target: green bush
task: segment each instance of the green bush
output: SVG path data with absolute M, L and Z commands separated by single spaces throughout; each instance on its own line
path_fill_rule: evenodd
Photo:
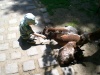
M 73 8 L 71 8 L 70 7 L 71 4 L 71 7 L 73 7 L 77 9 L 82 12 L 86 13 L 87 15 L 91 15 L 95 13 L 97 11 L 98 7 L 98 1 L 96 0 L 77 0 L 76 2 L 72 2 L 76 0 L 74 0 L 40 0 L 46 7 L 48 12 L 50 12 L 48 13 L 52 15 L 53 14 L 55 9 L 60 8 L 71 9 Z
M 47 7 L 47 11 L 51 14 L 53 14 L 53 10 L 59 8 L 68 8 L 70 5 L 70 0 L 39 0 Z

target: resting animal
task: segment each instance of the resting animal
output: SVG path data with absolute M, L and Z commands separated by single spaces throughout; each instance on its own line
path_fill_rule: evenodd
M 46 26 L 43 31 L 44 36 L 45 35 L 48 35 L 48 33 L 53 32 L 55 32 L 65 34 L 71 33 L 78 34 L 78 30 L 75 28 L 71 26 L 59 27 L 54 28 L 52 27 L 48 27 Z
M 72 61 L 76 58 L 74 58 L 74 54 L 76 50 L 75 51 L 76 43 L 77 42 L 72 41 L 70 42 L 69 42 L 65 45 L 59 49 L 57 60 L 60 66 L 62 67 L 66 65 L 67 64 L 68 65 L 72 62 L 74 62 Z
M 51 39 L 49 40 L 53 39 L 57 42 L 58 42 L 59 45 L 63 46 L 69 42 L 70 41 L 74 41 L 78 44 L 81 44 L 81 41 L 82 39 L 80 35 L 78 35 L 78 30 L 71 26 L 66 27 L 54 28 L 49 28 L 45 27 L 43 31 L 43 34 L 48 38 L 46 39 Z
M 53 39 L 57 42 L 58 42 L 59 45 L 62 46 L 59 50 L 58 55 L 55 56 L 57 56 L 57 60 L 61 67 L 62 66 L 68 65 L 76 59 L 75 56 L 76 55 L 78 55 L 75 53 L 80 53 L 78 51 L 80 50 L 80 51 L 82 55 L 82 51 L 81 51 L 77 44 L 80 43 L 81 37 L 82 36 L 78 35 L 78 31 L 73 27 L 69 26 L 67 27 L 53 28 L 45 28 L 43 31 L 44 35 L 46 35 L 48 39 Z
M 60 48 L 58 54 L 57 58 L 58 62 L 60 65 L 61 66 L 63 66 L 68 65 L 76 59 L 82 59 L 82 55 L 83 53 L 81 49 L 79 48 L 82 46 L 86 43 L 90 42 L 88 41 L 92 41 L 99 40 L 100 38 L 100 34 L 99 36 L 100 32 L 100 29 L 94 32 L 85 34 L 86 33 L 79 35 L 78 34 L 78 33 L 76 29 L 71 29 L 73 28 L 68 29 L 68 26 L 66 29 L 66 26 L 63 30 L 63 28 L 58 29 L 60 28 L 45 28 L 43 32 L 44 32 L 44 35 L 46 35 L 48 39 L 53 39 L 58 42 L 58 44 L 62 46 L 62 48 Z
M 83 49 L 82 51 L 79 47 L 78 48 L 75 41 L 71 41 L 67 43 L 67 44 L 60 48 L 57 56 L 57 60 L 60 66 L 63 67 L 67 66 L 75 62 L 79 62 L 77 61 L 82 60 L 83 56 L 83 51 L 82 53 Z
M 91 41 L 95 41 L 100 39 L 100 29 L 97 30 L 93 32 L 89 33 L 84 33 L 80 35 L 78 34 L 78 30 L 75 28 L 71 26 L 66 26 L 68 27 L 53 28 L 49 28 L 45 27 L 43 31 L 43 33 L 47 38 L 48 39 L 53 39 L 57 42 L 58 42 L 59 45 L 63 46 L 70 41 L 74 41 L 73 40 L 77 42 L 77 45 L 82 46 L 87 43 Z
M 53 39 L 58 42 L 59 45 L 63 46 L 68 42 L 71 40 L 76 40 L 78 41 L 79 40 L 79 36 L 76 34 L 78 34 L 78 30 L 75 28 L 71 26 L 66 26 L 68 27 L 61 27 L 55 28 L 49 27 L 51 28 L 46 27 L 44 28 L 43 33 L 47 38 L 47 39 L 51 39 L 49 40 Z M 70 38 L 71 36 L 71 39 Z M 73 38 L 74 37 L 76 38 Z

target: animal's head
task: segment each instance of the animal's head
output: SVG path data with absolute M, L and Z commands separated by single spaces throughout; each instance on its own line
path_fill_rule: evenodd
M 74 60 L 75 49 L 74 46 L 73 46 L 68 43 L 69 44 L 67 44 L 61 48 L 60 48 L 57 59 L 60 66 L 63 67 L 70 65 Z
M 80 47 L 89 42 L 90 42 L 89 33 L 83 32 L 85 33 L 81 34 L 80 38 L 81 38 L 79 42 L 76 44 L 80 45 Z
M 43 35 L 45 35 L 47 39 L 50 39 L 51 41 L 52 37 L 56 34 L 55 33 L 49 30 L 48 26 L 46 26 L 43 30 Z

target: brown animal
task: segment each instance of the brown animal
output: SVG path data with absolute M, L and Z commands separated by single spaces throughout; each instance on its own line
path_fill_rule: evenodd
M 53 32 L 64 34 L 73 33 L 77 34 L 78 33 L 77 29 L 71 26 L 60 27 L 56 27 L 56 28 L 46 26 L 43 31 L 43 34 L 49 36 L 47 35 L 51 32 L 55 33 Z
M 62 28 L 63 27 L 59 28 L 45 28 L 43 32 L 44 32 L 44 35 L 46 35 L 48 39 L 53 39 L 57 42 L 58 42 L 59 45 L 63 47 L 60 49 L 59 50 L 57 58 L 57 60 L 60 66 L 67 66 L 68 65 L 76 59 L 75 56 L 76 55 L 78 54 L 74 54 L 78 52 L 79 54 L 78 50 L 79 52 L 80 49 L 77 44 L 80 43 L 81 37 L 81 36 L 77 34 L 77 30 L 72 27 L 68 27 Z M 81 53 L 82 55 L 82 51 L 80 51 Z
M 70 27 L 65 27 L 55 28 L 51 28 L 45 27 L 43 31 L 43 34 L 48 38 L 46 39 L 51 39 L 49 40 L 53 39 L 57 42 L 59 42 L 57 43 L 61 46 L 64 46 L 66 44 L 70 41 L 74 41 L 78 44 L 76 45 L 80 45 L 82 41 L 83 37 L 79 35 L 78 34 L 77 28 L 76 30 L 74 27 L 68 26 Z M 82 42 L 82 44 L 83 44 L 83 43 Z
M 63 46 L 69 41 L 73 39 L 74 40 L 76 40 L 72 37 L 76 37 L 78 41 L 79 37 L 77 34 L 78 34 L 77 28 L 76 30 L 75 28 L 71 26 L 66 26 L 68 27 L 61 27 L 57 28 L 49 27 L 51 28 L 46 27 L 44 28 L 43 33 L 47 38 L 47 39 L 51 39 L 49 40 L 53 39 L 58 42 L 59 45 Z M 67 39 L 65 39 L 66 36 Z M 71 39 L 68 38 L 71 37 Z M 69 33 L 70 33 L 70 34 L 69 35 Z
M 99 36 L 100 32 L 100 29 L 97 30 L 97 31 L 90 33 L 86 33 L 79 35 L 78 34 L 76 30 L 72 28 L 73 29 L 63 28 L 45 28 L 43 32 L 44 32 L 44 35 L 46 35 L 48 39 L 53 39 L 58 42 L 58 44 L 62 46 L 61 50 L 60 48 L 59 51 L 57 58 L 58 62 L 60 65 L 60 66 L 64 66 L 68 65 L 72 62 L 77 59 L 79 59 L 79 60 L 83 58 L 83 53 L 81 49 L 79 48 L 82 46 L 86 43 L 90 42 L 88 41 L 92 41 L 99 40 L 100 38 L 100 34 Z
M 57 59 L 58 62 L 61 67 L 65 66 L 66 64 L 69 65 L 72 61 L 73 63 L 74 58 L 75 60 L 74 56 L 76 49 L 75 50 L 76 44 L 76 42 L 72 41 L 70 42 L 67 43 L 67 44 L 60 48 Z

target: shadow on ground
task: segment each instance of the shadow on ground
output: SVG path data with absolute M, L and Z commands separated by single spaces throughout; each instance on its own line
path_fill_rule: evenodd
M 10 5 L 9 3 L 9 5 L 6 9 L 4 13 L 6 15 L 7 15 L 14 12 L 22 14 L 30 13 L 29 12 L 34 14 L 36 16 L 40 16 L 41 14 L 38 10 L 37 8 L 36 10 L 36 4 L 34 0 L 12 0 L 12 3 L 14 3 Z
M 99 60 L 100 54 L 100 44 L 98 43 L 92 42 L 91 42 L 84 44 L 83 47 L 80 48 L 83 50 L 84 59 L 83 57 L 82 61 L 79 62 L 79 64 L 82 64 L 86 62 L 89 62 L 98 66 L 99 64 L 100 66 L 100 58 Z M 84 65 L 83 64 L 83 66 L 84 66 Z
M 98 51 L 91 56 L 85 57 L 83 62 L 90 62 L 96 65 L 100 65 L 100 58 L 99 60 L 100 54 L 100 49 L 98 50 L 96 50 Z
M 43 65 L 43 66 L 47 66 L 49 67 L 44 67 L 45 73 L 44 71 L 44 75 L 48 75 L 46 74 L 52 75 L 52 70 L 57 67 L 59 66 L 57 62 L 55 56 L 54 58 L 54 54 L 52 54 L 54 50 L 55 49 L 59 49 L 61 47 L 58 45 L 53 45 L 50 43 L 51 44 L 46 44 L 46 49 L 42 57 L 43 57 L 43 60 L 42 60 L 44 64 Z
M 30 47 L 33 45 L 26 42 L 28 41 L 23 41 L 23 40 L 20 36 L 18 40 L 19 44 L 19 46 L 23 49 L 21 50 L 26 50 L 30 48 Z
M 19 46 L 23 49 L 21 50 L 26 50 L 30 48 L 32 46 L 42 45 L 40 44 L 33 44 L 29 43 L 21 38 L 20 36 L 18 40 L 19 44 Z

